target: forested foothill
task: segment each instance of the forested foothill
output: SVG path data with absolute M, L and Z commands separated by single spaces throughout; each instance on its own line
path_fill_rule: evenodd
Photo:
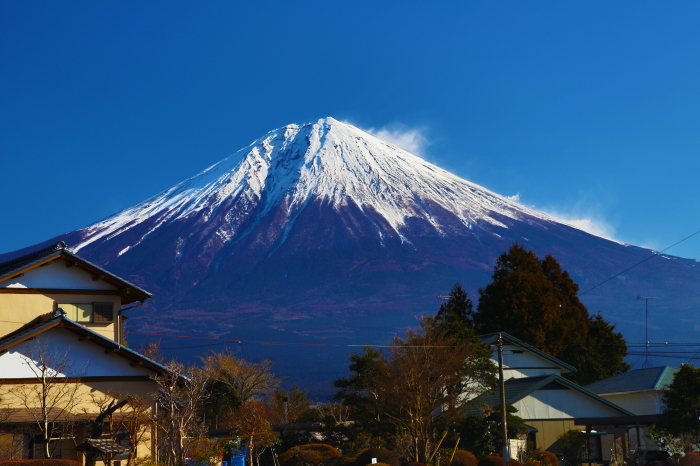
M 516 243 L 495 263 L 492 282 L 479 290 L 477 306 L 458 282 L 434 315 L 422 315 L 415 326 L 383 346 L 367 346 L 349 356 L 349 375 L 334 381 L 334 401 L 313 401 L 297 386 L 282 390 L 284 378 L 275 374 L 273 361 L 255 362 L 238 357 L 230 351 L 212 352 L 190 367 L 164 358 L 155 343 L 142 351 L 147 357 L 168 367 L 169 374 L 155 376 L 157 411 L 133 408 L 149 404 L 133 397 L 118 403 L 119 395 L 94 400 L 102 417 L 94 422 L 102 426 L 98 437 L 144 434 L 146 425 L 157 426 L 157 458 L 128 460 L 127 466 L 214 464 L 242 455 L 249 466 L 365 466 L 371 464 L 394 466 L 503 466 L 500 455 L 502 412 L 500 406 L 478 405 L 472 401 L 480 395 L 498 392 L 498 369 L 494 361 L 494 348 L 485 345 L 479 336 L 503 331 L 579 370 L 566 375 L 573 383 L 588 384 L 628 371 L 625 339 L 599 314 L 590 314 L 578 297 L 578 286 L 550 254 L 542 259 Z M 665 412 L 650 433 L 664 449 L 684 451 L 700 444 L 700 370 L 685 365 L 664 393 Z M 586 462 L 586 442 L 579 432 L 562 433 L 558 441 L 567 466 Z M 510 466 L 557 466 L 560 460 L 550 452 L 529 448 L 510 460 Z M 512 405 L 505 406 L 508 439 L 526 439 L 529 428 Z M 120 414 L 119 407 L 130 403 L 131 418 Z M 36 430 L 48 438 L 53 434 L 40 427 Z M 131 444 L 138 444 L 142 439 L 134 437 Z

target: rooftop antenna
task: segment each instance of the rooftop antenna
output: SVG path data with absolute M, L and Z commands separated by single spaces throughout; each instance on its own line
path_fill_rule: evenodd
M 638 295 L 637 298 L 639 300 L 645 300 L 646 315 L 645 324 L 645 361 L 642 366 L 643 369 L 652 367 L 649 360 L 648 353 L 649 346 L 648 329 L 648 304 L 649 300 L 653 299 L 657 299 L 657 297 L 643 297 Z

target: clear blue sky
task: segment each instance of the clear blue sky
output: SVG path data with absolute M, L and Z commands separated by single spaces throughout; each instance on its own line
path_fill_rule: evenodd
M 197 173 L 273 128 L 330 116 L 413 142 L 424 158 L 503 195 L 519 195 L 522 203 L 570 219 L 578 219 L 620 241 L 660 249 L 700 229 L 698 210 L 700 157 L 700 2 L 438 2 L 396 1 L 212 2 L 38 2 L 0 1 L 0 142 L 2 214 L 0 222 L 0 253 L 14 250 L 93 223 Z M 700 234 L 667 252 L 700 260 Z

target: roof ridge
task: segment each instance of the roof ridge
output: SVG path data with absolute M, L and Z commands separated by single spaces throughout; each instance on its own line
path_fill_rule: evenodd
M 68 252 L 67 244 L 63 241 L 58 241 L 57 243 L 53 244 L 7 261 L 0 263 L 0 268 L 15 263 L 19 263 L 24 261 L 35 256 L 39 256 L 45 253 L 52 251 L 64 251 Z

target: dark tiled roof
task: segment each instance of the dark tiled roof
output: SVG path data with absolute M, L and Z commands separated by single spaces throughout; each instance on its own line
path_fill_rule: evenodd
M 534 377 L 514 378 L 508 380 L 504 383 L 506 394 L 506 403 L 511 405 L 523 399 L 538 390 L 553 384 L 566 388 L 574 390 L 625 415 L 633 415 L 632 413 L 624 409 L 588 390 L 556 374 Z M 471 408 L 467 411 L 477 413 L 478 411 L 478 404 L 484 404 L 491 406 L 497 406 L 500 402 L 500 394 L 497 390 L 479 396 L 471 401 Z
M 143 301 L 152 297 L 150 293 L 137 286 L 86 260 L 70 252 L 66 244 L 62 241 L 55 244 L 0 264 L 0 282 L 18 273 L 54 258 L 62 257 L 83 265 L 83 267 L 101 276 L 108 281 L 120 284 L 122 288 L 129 288 L 131 294 L 130 299 L 123 301 L 127 304 L 135 301 Z
M 576 368 L 544 352 L 533 346 L 510 335 L 504 332 L 498 332 L 501 334 L 505 344 L 509 343 L 515 346 L 519 346 L 541 357 L 562 368 L 564 373 L 572 372 L 576 372 Z M 498 339 L 498 333 L 493 333 L 480 336 L 482 343 L 489 345 L 495 344 Z
M 6 408 L 0 410 L 0 418 L 3 424 L 16 424 L 35 423 L 37 419 L 42 419 L 43 415 L 40 408 Z M 88 414 L 78 414 L 67 412 L 59 408 L 53 407 L 48 408 L 48 418 L 55 422 L 90 422 L 92 417 Z
M 11 274 L 13 271 L 20 270 L 27 266 L 40 261 L 53 255 L 57 255 L 67 248 L 66 244 L 62 241 L 57 243 L 16 258 L 2 263 L 0 263 L 0 278 Z
M 91 341 L 102 346 L 113 350 L 124 357 L 151 369 L 161 374 L 169 372 L 168 368 L 120 344 L 115 341 L 100 334 L 80 324 L 69 319 L 63 314 L 59 312 L 54 313 L 41 316 L 30 323 L 0 338 L 0 351 L 5 350 L 30 338 L 35 335 L 42 333 L 52 328 L 57 327 L 66 328 L 83 336 L 89 336 Z
M 661 390 L 670 384 L 673 380 L 674 375 L 679 369 L 667 366 L 649 368 L 632 370 L 586 386 L 586 389 L 597 394 L 605 394 L 652 390 Z
M 111 439 L 88 439 L 84 442 L 73 449 L 76 451 L 84 451 L 102 453 L 114 453 L 118 454 L 127 452 L 129 449 L 119 444 L 115 441 Z

